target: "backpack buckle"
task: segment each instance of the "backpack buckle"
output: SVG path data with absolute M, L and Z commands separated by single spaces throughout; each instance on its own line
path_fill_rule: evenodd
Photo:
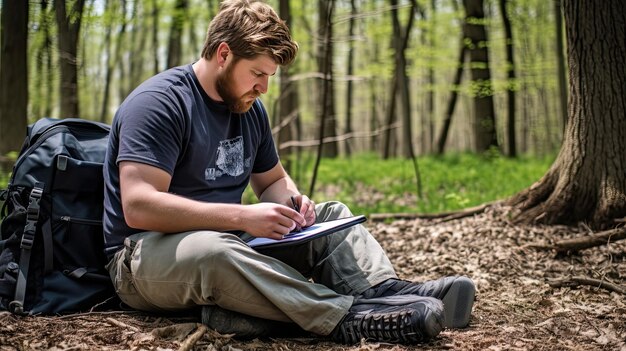
M 38 182 L 32 190 L 29 199 L 29 204 L 27 210 L 27 218 L 23 233 L 21 242 L 20 246 L 22 249 L 26 249 L 30 250 L 32 248 L 35 235 L 37 222 L 39 218 L 40 206 L 40 202 L 43 192 L 43 183 Z

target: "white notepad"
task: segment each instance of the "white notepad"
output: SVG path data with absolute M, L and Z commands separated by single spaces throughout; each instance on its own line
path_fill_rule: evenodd
M 356 216 L 338 219 L 314 224 L 309 227 L 305 228 L 298 232 L 292 232 L 288 234 L 282 239 L 278 240 L 266 238 L 255 238 L 246 243 L 251 247 L 256 248 L 264 248 L 284 246 L 289 245 L 300 244 L 337 231 L 342 230 L 366 221 L 366 217 L 363 215 Z

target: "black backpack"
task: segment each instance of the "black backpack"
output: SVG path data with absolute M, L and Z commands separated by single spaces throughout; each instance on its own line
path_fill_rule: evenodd
M 110 127 L 101 123 L 79 119 L 59 119 L 44 118 L 29 126 L 26 138 L 14 167 L 7 189 L 2 192 L 0 200 L 4 201 L 1 214 L 3 219 L 0 225 L 0 308 L 19 314 L 55 314 L 84 311 L 111 303 L 116 297 L 107 271 L 102 226 L 103 202 L 103 179 L 102 168 L 107 145 Z

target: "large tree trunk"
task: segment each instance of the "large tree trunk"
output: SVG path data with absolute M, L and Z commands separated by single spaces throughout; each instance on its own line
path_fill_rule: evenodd
M 0 50 L 0 156 L 4 156 L 8 151 L 19 151 L 26 133 L 27 119 L 28 86 L 27 71 L 28 60 L 27 56 L 28 18 L 28 1 L 4 0 L 2 6 L 1 24 L 2 28 Z
M 601 229 L 616 226 L 614 219 L 626 217 L 626 122 L 624 112 L 626 108 L 626 67 L 624 63 L 626 59 L 626 2 L 619 0 L 608 0 L 604 1 L 566 0 L 564 6 L 568 50 L 569 78 L 570 83 L 568 108 L 569 118 L 561 150 L 555 162 L 543 178 L 532 186 L 513 197 L 509 202 L 521 211 L 516 215 L 519 221 L 532 222 L 572 224 L 582 220 L 593 228 Z
M 79 35 L 81 24 L 82 16 L 85 0 L 76 0 L 68 14 L 66 10 L 66 1 L 62 0 L 54 0 L 55 7 L 56 19 L 58 30 L 58 43 L 60 74 L 60 114 L 62 118 L 71 117 L 79 117 L 78 78 L 78 61 L 77 54 Z
M 496 138 L 495 115 L 493 99 L 493 89 L 490 74 L 487 35 L 484 23 L 485 18 L 483 0 L 462 0 L 466 11 L 466 21 L 464 27 L 465 36 L 470 40 L 469 55 L 471 66 L 471 73 L 474 98 L 474 120 L 473 124 L 474 134 L 474 150 L 477 152 L 482 152 L 487 150 L 491 147 L 498 147 L 498 143 Z

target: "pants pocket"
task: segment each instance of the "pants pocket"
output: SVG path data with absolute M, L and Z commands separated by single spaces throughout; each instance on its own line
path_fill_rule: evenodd
M 125 245 L 125 247 L 117 252 L 112 260 L 108 263 L 107 267 L 117 294 L 122 301 L 129 306 L 135 309 L 146 311 L 150 311 L 154 309 L 151 306 L 137 291 L 133 283 L 133 276 L 130 267 L 130 262 L 127 262 L 127 258 L 132 256 L 131 248 Z

